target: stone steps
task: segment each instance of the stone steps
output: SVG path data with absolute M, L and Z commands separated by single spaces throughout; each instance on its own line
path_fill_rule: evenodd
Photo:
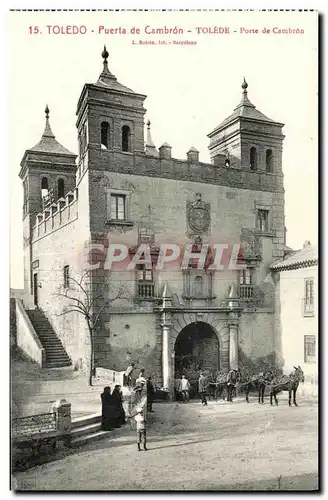
M 42 311 L 38 309 L 36 310 L 27 310 L 26 312 L 43 347 L 46 353 L 46 368 L 58 368 L 71 366 L 71 361 L 63 346 L 61 341 Z
M 110 437 L 114 431 L 101 431 L 101 418 L 99 414 L 94 414 L 87 417 L 81 417 L 76 419 L 72 421 L 72 425 L 70 447 L 78 447 L 91 442 Z

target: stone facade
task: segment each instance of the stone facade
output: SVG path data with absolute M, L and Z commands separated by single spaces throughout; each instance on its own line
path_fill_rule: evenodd
M 284 199 L 282 164 L 282 125 L 264 116 L 250 102 L 244 85 L 242 100 L 232 115 L 210 134 L 210 164 L 200 162 L 196 148 L 188 150 L 186 161 L 172 158 L 171 146 L 165 143 L 157 150 L 151 139 L 149 123 L 146 145 L 144 141 L 144 95 L 135 93 L 118 82 L 108 69 L 105 50 L 104 68 L 97 83 L 84 85 L 77 107 L 78 158 L 59 145 L 51 131 L 47 111 L 46 128 L 39 144 L 25 153 L 20 174 L 24 187 L 25 307 L 37 305 L 44 310 L 74 362 L 88 360 L 90 345 L 84 319 L 80 314 L 61 315 L 69 300 L 58 296 L 58 291 L 63 290 L 64 267 L 69 265 L 70 275 L 77 279 L 85 269 L 89 246 L 119 243 L 131 249 L 144 241 L 151 241 L 155 249 L 162 244 L 172 243 L 184 248 L 189 244 L 211 244 L 241 245 L 252 281 L 241 281 L 241 270 L 198 270 L 193 268 L 183 273 L 180 260 L 163 270 L 153 270 L 151 282 L 140 285 L 136 271 L 123 268 L 107 271 L 103 267 L 91 273 L 90 292 L 92 297 L 99 286 L 108 283 L 114 288 L 125 282 L 129 295 L 104 308 L 95 342 L 96 348 L 95 365 L 120 371 L 133 359 L 155 377 L 156 385 L 172 387 L 175 363 L 175 342 L 182 329 L 189 325 L 205 324 L 218 338 L 220 368 L 238 367 L 239 351 L 244 351 L 246 357 L 260 359 L 275 354 L 274 313 L 274 286 L 269 268 L 273 261 L 284 256 L 285 242 Z M 42 177 L 47 177 L 49 190 L 53 188 L 53 198 L 46 208 L 41 197 Z M 113 201 L 118 204 L 117 198 L 122 200 L 124 217 L 113 217 Z M 59 177 L 65 181 L 65 196 L 58 199 Z M 95 313 L 106 303 L 106 296 L 95 302 Z

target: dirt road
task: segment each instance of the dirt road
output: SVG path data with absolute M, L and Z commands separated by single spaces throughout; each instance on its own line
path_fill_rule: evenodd
M 318 486 L 318 435 L 317 430 L 318 406 L 310 401 L 300 400 L 298 408 L 288 407 L 285 395 L 280 398 L 280 406 L 259 405 L 254 401 L 248 405 L 242 400 L 237 400 L 232 403 L 212 402 L 205 408 L 196 401 L 185 404 L 156 404 L 148 426 L 148 452 L 138 452 L 133 432 L 123 430 L 121 434 L 105 441 L 96 442 L 53 462 L 15 475 L 16 489 L 23 490 L 171 490 L 227 490 L 231 489 L 254 490 L 315 490 Z

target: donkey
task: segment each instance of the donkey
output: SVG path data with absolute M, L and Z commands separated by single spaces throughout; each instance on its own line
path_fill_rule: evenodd
M 300 366 L 296 367 L 294 365 L 294 370 L 289 376 L 285 375 L 277 379 L 275 379 L 271 382 L 270 393 L 270 404 L 273 404 L 272 400 L 274 399 L 277 406 L 278 402 L 276 395 L 283 391 L 288 391 L 289 395 L 289 399 L 288 402 L 291 407 L 291 398 L 293 393 L 293 402 L 295 406 L 298 406 L 296 402 L 296 393 L 300 382 L 304 383 L 304 374 Z
M 212 396 L 216 401 L 221 398 L 225 401 L 225 397 L 227 390 L 227 381 L 226 383 L 227 374 L 219 370 L 209 383 L 209 398 L 210 400 Z
M 253 375 L 245 374 L 243 378 L 238 386 L 238 389 L 243 389 L 245 392 L 246 402 L 249 403 L 249 394 L 252 388 L 256 389 L 258 392 L 258 403 L 264 404 L 264 395 L 266 386 L 270 384 L 274 377 L 272 370 L 267 370 Z

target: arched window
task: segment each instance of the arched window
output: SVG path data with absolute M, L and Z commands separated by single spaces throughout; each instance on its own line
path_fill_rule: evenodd
M 47 177 L 42 177 L 41 182 L 41 195 L 43 199 L 45 197 L 49 195 L 48 181 Z
M 110 127 L 108 122 L 102 122 L 101 125 L 101 147 L 105 149 L 107 149 L 109 148 L 110 140 Z
M 58 198 L 63 198 L 65 196 L 65 192 L 64 181 L 61 177 L 59 180 L 58 178 Z
M 129 152 L 127 151 L 131 151 L 131 136 L 130 127 L 126 125 L 125 124 L 122 128 L 122 151 Z
M 257 151 L 255 147 L 251 147 L 250 152 L 250 169 L 252 170 L 256 170 L 257 168 Z
M 268 149 L 266 152 L 266 172 L 270 172 L 269 173 L 273 171 L 273 153 L 271 149 Z

